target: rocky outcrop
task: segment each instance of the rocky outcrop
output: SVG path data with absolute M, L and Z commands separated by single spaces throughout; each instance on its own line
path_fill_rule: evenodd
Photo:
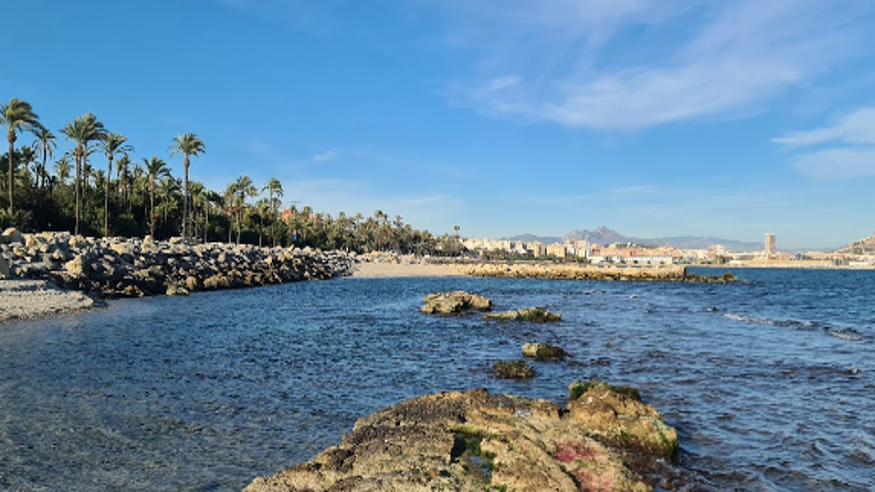
M 523 360 L 517 360 L 515 361 L 500 361 L 493 364 L 493 369 L 495 377 L 499 379 L 521 379 L 530 378 L 535 375 L 534 370 Z
M 659 479 L 655 471 L 666 449 L 638 445 L 672 438 L 675 434 L 649 406 L 622 395 L 605 394 L 605 388 L 593 386 L 570 403 L 567 413 L 551 402 L 517 397 L 492 395 L 482 389 L 465 392 L 438 393 L 405 401 L 358 420 L 352 431 L 344 436 L 341 443 L 326 450 L 308 462 L 294 466 L 274 476 L 256 478 L 244 492 L 313 491 L 422 491 L 443 490 L 480 491 L 484 490 L 555 491 L 587 490 L 648 492 Z M 628 441 L 613 439 L 614 432 L 623 432 L 627 417 L 650 424 L 650 429 L 630 427 Z M 622 412 L 617 419 L 586 417 L 590 410 L 601 416 L 607 405 L 596 406 L 606 400 Z
M 428 294 L 423 300 L 423 306 L 420 307 L 420 311 L 426 314 L 460 314 L 471 310 L 478 311 L 489 311 L 492 306 L 492 301 L 486 297 L 462 291 L 455 291 L 451 292 L 441 292 Z
M 456 265 L 457 270 L 462 274 L 478 277 L 529 278 L 546 279 L 583 280 L 610 281 L 644 281 L 725 283 L 736 282 L 737 278 L 730 273 L 720 276 L 705 276 L 687 273 L 685 267 L 677 265 L 649 267 L 638 267 L 634 266 L 620 267 L 581 266 L 576 264 L 543 263 L 510 264 L 504 263 L 483 263 L 474 265 Z
M 132 297 L 163 294 L 181 295 L 196 291 L 249 287 L 294 281 L 324 279 L 351 274 L 355 258 L 342 252 L 325 252 L 309 249 L 273 248 L 217 243 L 188 245 L 177 239 L 166 242 L 154 241 L 150 238 L 87 238 L 66 233 L 25 234 L 0 246 L 0 255 L 9 260 L 11 274 L 17 277 L 50 280 L 61 286 L 111 297 Z
M 524 357 L 531 358 L 538 360 L 559 360 L 569 356 L 567 352 L 558 346 L 542 343 L 525 343 L 522 348 L 522 354 Z
M 508 321 L 512 320 L 521 321 L 525 321 L 539 323 L 556 322 L 561 321 L 561 314 L 550 312 L 543 308 L 537 307 L 532 307 L 528 308 L 524 308 L 497 313 L 491 313 L 483 316 L 483 319 L 489 321 Z

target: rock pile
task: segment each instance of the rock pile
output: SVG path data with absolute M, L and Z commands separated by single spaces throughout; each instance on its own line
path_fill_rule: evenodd
M 8 261 L 10 274 L 22 278 L 51 280 L 61 286 L 111 297 L 135 297 L 168 293 L 178 295 L 194 291 L 249 287 L 293 281 L 327 279 L 351 274 L 356 258 L 341 252 L 325 252 L 309 249 L 267 248 L 219 243 L 187 245 L 177 237 L 168 242 L 157 242 L 150 238 L 87 238 L 63 233 L 3 234 L 0 238 L 0 255 Z
M 294 466 L 274 476 L 257 478 L 244 492 L 307 491 L 366 491 L 496 490 L 543 491 L 549 490 L 650 491 L 658 480 L 653 473 L 662 459 L 677 450 L 677 435 L 653 408 L 625 394 L 612 393 L 609 386 L 593 384 L 569 404 L 567 412 L 549 401 L 490 394 L 484 389 L 428 395 L 405 401 L 358 420 L 352 431 L 344 436 L 341 443 L 326 450 L 308 462 Z
M 496 313 L 484 314 L 483 319 L 489 321 L 508 321 L 512 320 L 521 321 L 525 321 L 537 323 L 544 323 L 561 321 L 561 313 L 552 313 L 541 307 L 530 307 Z

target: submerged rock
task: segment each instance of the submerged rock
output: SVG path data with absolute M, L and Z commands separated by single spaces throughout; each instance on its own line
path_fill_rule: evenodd
M 538 323 L 555 322 L 561 321 L 561 314 L 557 313 L 552 313 L 543 308 L 537 307 L 524 308 L 497 313 L 492 313 L 484 315 L 483 319 L 490 321 L 507 321 L 511 320 L 526 321 Z
M 562 412 L 559 407 L 548 401 L 489 394 L 485 389 L 429 395 L 405 401 L 358 420 L 352 431 L 344 436 L 340 444 L 329 448 L 308 462 L 294 466 L 273 476 L 256 478 L 244 492 L 314 491 L 396 491 L 469 490 L 565 491 L 584 490 L 644 492 L 654 490 L 646 481 L 657 482 L 652 473 L 663 452 L 650 453 L 647 447 L 605 444 L 604 435 L 610 427 L 590 427 L 583 415 L 588 409 L 601 410 L 584 402 L 603 397 L 604 388 L 591 387 L 570 412 Z M 623 401 L 622 415 L 642 415 L 658 420 L 660 432 L 673 436 L 674 430 L 662 424 L 661 417 L 649 406 L 621 395 L 617 397 L 607 396 L 613 402 Z M 645 442 L 660 439 L 641 434 Z M 658 433 L 654 426 L 650 434 Z
M 534 370 L 523 360 L 519 360 L 515 361 L 504 361 L 496 362 L 493 366 L 493 370 L 496 378 L 501 379 L 519 379 L 530 378 L 534 376 Z
M 455 291 L 451 292 L 440 292 L 428 294 L 423 300 L 423 306 L 420 307 L 420 311 L 426 314 L 460 314 L 470 310 L 481 311 L 489 311 L 492 306 L 492 301 L 486 297 L 462 291 Z

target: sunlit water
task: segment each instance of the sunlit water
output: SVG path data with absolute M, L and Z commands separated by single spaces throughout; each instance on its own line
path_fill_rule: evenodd
M 567 384 L 576 379 L 603 378 L 613 383 L 634 385 L 678 429 L 682 446 L 679 465 L 716 490 L 860 491 L 872 488 L 875 460 L 875 272 L 751 270 L 735 272 L 747 282 L 728 285 L 587 282 L 454 278 L 404 279 L 344 279 L 243 290 L 112 302 L 108 310 L 75 317 L 0 325 L 0 490 L 239 490 L 257 475 L 272 474 L 337 443 L 357 418 L 404 399 L 436 391 L 485 387 L 492 391 L 567 401 Z M 466 289 L 490 296 L 499 310 L 538 305 L 563 314 L 561 324 L 484 323 L 478 316 L 430 317 L 417 312 L 423 296 L 431 291 Z M 562 363 L 532 363 L 537 373 L 531 381 L 492 380 L 490 367 L 494 361 L 519 358 L 521 345 L 529 340 L 559 344 L 574 356 Z

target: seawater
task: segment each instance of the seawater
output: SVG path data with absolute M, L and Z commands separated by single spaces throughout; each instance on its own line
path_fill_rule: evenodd
M 875 271 L 738 270 L 742 283 L 721 285 L 456 278 L 388 279 L 342 279 L 173 297 L 111 301 L 109 309 L 73 317 L 0 325 L 0 490 L 30 491 L 157 490 L 223 491 L 241 489 L 254 478 L 306 460 L 339 440 L 358 418 L 401 400 L 427 393 L 485 387 L 491 391 L 566 402 L 569 382 L 594 378 L 636 386 L 679 432 L 681 449 L 678 466 L 700 486 L 715 490 L 872 491 L 875 466 Z M 432 291 L 465 289 L 492 297 L 498 310 L 541 305 L 564 316 L 559 324 L 488 323 L 476 316 L 436 317 L 419 314 L 422 296 Z M 574 357 L 559 363 L 533 363 L 537 376 L 527 381 L 494 380 L 490 373 L 495 361 L 520 358 L 521 345 L 532 340 L 560 345 Z

